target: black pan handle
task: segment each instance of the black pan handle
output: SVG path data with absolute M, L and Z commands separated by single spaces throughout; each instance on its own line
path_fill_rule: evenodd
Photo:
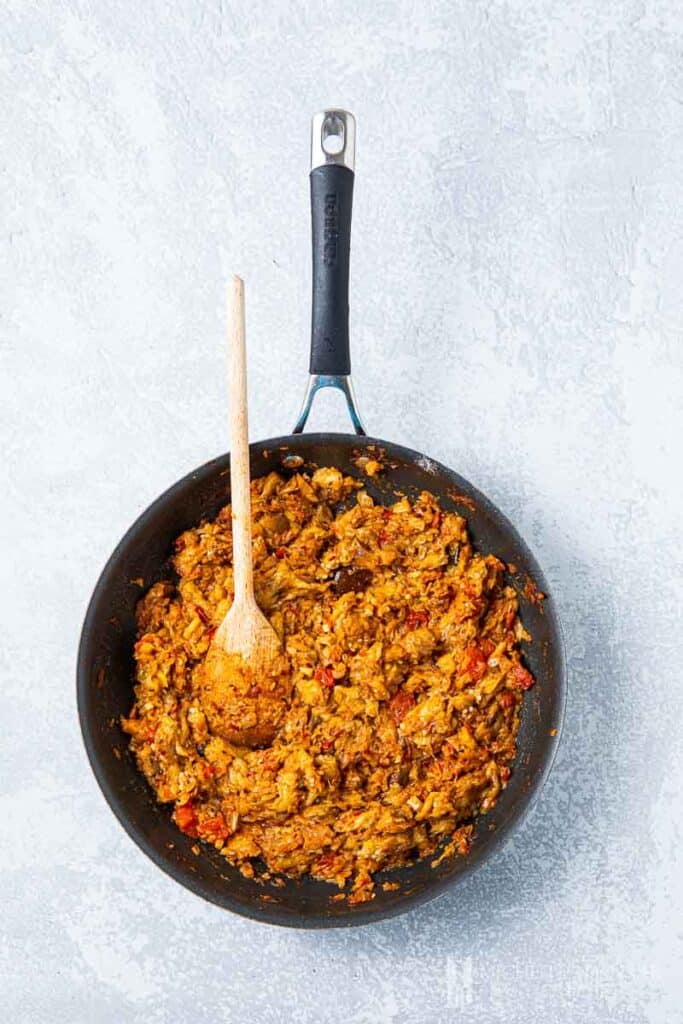
M 355 152 L 355 118 L 344 110 L 327 110 L 313 116 L 310 185 L 312 233 L 312 323 L 309 385 L 300 417 L 294 429 L 295 434 L 302 431 L 308 416 L 315 393 L 323 387 L 336 387 L 344 393 L 355 433 L 365 434 L 358 412 L 352 387 L 349 342 L 349 263 Z
M 351 369 L 349 347 L 349 308 L 348 304 L 350 244 L 354 171 L 346 164 L 330 163 L 312 167 L 310 175 L 311 217 L 312 225 L 312 326 L 310 364 L 310 374 L 349 374 Z

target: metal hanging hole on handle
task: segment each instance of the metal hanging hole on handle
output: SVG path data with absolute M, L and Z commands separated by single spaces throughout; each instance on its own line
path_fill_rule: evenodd
M 355 142 L 356 126 L 354 116 L 349 112 L 339 109 L 330 109 L 315 114 L 312 120 L 311 149 L 311 170 L 330 164 L 347 167 L 350 171 L 355 171 Z
M 345 144 L 345 131 L 344 122 L 336 113 L 331 113 L 327 115 L 323 121 L 321 133 L 321 144 L 326 155 L 335 156 L 339 154 L 344 148 Z

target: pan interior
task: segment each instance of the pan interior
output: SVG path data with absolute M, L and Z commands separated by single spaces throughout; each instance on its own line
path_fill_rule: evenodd
M 362 924 L 387 917 L 433 898 L 489 856 L 528 809 L 551 766 L 561 729 L 565 692 L 564 664 L 560 628 L 550 596 L 540 606 L 529 598 L 528 581 L 547 595 L 545 581 L 531 553 L 509 522 L 481 493 L 452 471 L 415 452 L 376 439 L 332 434 L 309 434 L 279 438 L 251 445 L 251 473 L 254 478 L 274 470 L 286 474 L 305 469 L 328 465 L 362 479 L 373 498 L 384 505 L 395 501 L 397 492 L 413 497 L 423 490 L 434 492 L 443 506 L 465 516 L 473 543 L 483 553 L 492 553 L 517 568 L 510 578 L 520 595 L 520 616 L 533 640 L 523 651 L 538 684 L 526 694 L 518 740 L 516 770 L 493 810 L 477 820 L 471 852 L 431 867 L 431 858 L 378 877 L 400 883 L 398 889 L 384 892 L 379 885 L 374 901 L 356 907 L 330 899 L 339 890 L 323 882 L 288 880 L 282 889 L 245 878 L 214 849 L 204 844 L 198 857 L 192 851 L 193 841 L 178 831 L 166 806 L 159 804 L 137 768 L 119 724 L 120 715 L 128 713 L 133 699 L 134 611 L 141 593 L 168 573 L 174 538 L 187 528 L 215 515 L 229 500 L 229 455 L 216 458 L 172 486 L 136 521 L 111 556 L 94 591 L 83 628 L 78 665 L 78 700 L 82 731 L 93 770 L 110 805 L 129 834 L 157 864 L 184 885 L 210 901 L 247 916 L 279 924 L 310 927 Z M 376 479 L 366 478 L 357 463 L 359 456 L 381 452 L 384 470 Z

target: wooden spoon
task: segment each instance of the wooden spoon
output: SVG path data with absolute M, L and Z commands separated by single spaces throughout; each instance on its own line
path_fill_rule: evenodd
M 214 634 L 203 668 L 202 704 L 212 731 L 235 743 L 250 746 L 262 746 L 270 743 L 283 719 L 289 694 L 286 662 L 279 637 L 259 608 L 255 598 L 253 577 L 246 371 L 244 285 L 239 277 L 233 276 L 227 289 L 229 373 L 229 414 L 234 592 L 233 604 Z

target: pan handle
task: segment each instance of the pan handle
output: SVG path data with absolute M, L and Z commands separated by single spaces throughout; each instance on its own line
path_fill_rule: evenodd
M 313 116 L 310 183 L 312 234 L 312 325 L 309 381 L 302 409 L 293 432 L 300 433 L 305 426 L 316 392 L 325 387 L 337 388 L 344 394 L 354 430 L 359 435 L 366 434 L 357 409 L 352 383 L 349 344 L 349 311 L 348 307 L 350 242 L 355 153 L 355 118 L 344 110 L 330 109 Z

